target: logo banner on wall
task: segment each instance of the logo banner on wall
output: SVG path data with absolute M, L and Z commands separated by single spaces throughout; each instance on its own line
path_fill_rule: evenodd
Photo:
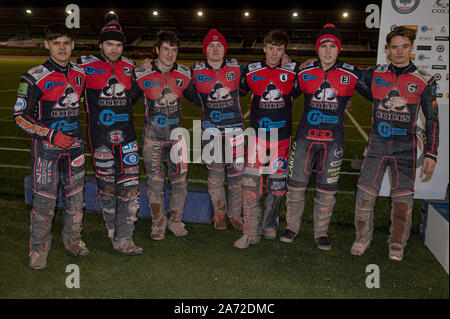
M 437 100 L 439 107 L 440 137 L 437 165 L 432 176 L 426 176 L 422 174 L 423 153 L 423 142 L 418 139 L 418 165 L 416 173 L 415 194 L 415 199 L 444 199 L 449 181 L 449 61 L 449 0 L 383 0 L 382 5 L 378 49 L 377 64 L 384 64 L 389 63 L 385 48 L 386 35 L 396 26 L 404 25 L 418 31 L 411 57 L 416 66 L 423 69 L 428 73 L 435 76 L 437 80 Z M 384 177 L 379 196 L 390 196 L 390 184 L 389 175 L 387 172 Z M 425 138 L 423 134 L 425 119 L 421 111 L 417 121 L 418 130 L 417 135 Z

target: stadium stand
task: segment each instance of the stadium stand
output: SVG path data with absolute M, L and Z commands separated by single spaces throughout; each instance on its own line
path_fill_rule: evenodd
M 341 30 L 343 46 L 342 56 L 375 56 L 378 38 L 378 29 L 367 29 L 365 25 L 366 13 L 362 10 L 351 11 L 348 19 L 343 18 L 339 10 L 301 10 L 297 17 L 293 17 L 291 10 L 251 10 L 248 17 L 244 16 L 243 11 L 235 9 L 217 9 L 205 10 L 203 16 L 197 16 L 195 9 L 161 9 L 156 17 L 150 8 L 122 8 L 115 11 L 118 15 L 127 37 L 127 50 L 136 52 L 149 50 L 154 44 L 157 32 L 161 29 L 171 29 L 178 33 L 182 42 L 181 47 L 184 52 L 198 52 L 202 47 L 203 38 L 210 28 L 216 28 L 227 38 L 229 51 L 233 53 L 261 53 L 262 39 L 267 32 L 273 29 L 282 29 L 290 36 L 289 52 L 297 54 L 311 55 L 315 54 L 313 42 L 316 34 L 325 23 L 333 23 Z M 65 7 L 49 7 L 33 8 L 32 13 L 27 15 L 24 8 L 0 7 L 0 46 L 37 47 L 41 45 L 45 26 L 50 23 L 64 23 L 66 18 Z M 96 49 L 98 32 L 104 23 L 104 17 L 110 8 L 86 8 L 80 7 L 80 27 L 77 31 L 77 48 L 84 49 Z

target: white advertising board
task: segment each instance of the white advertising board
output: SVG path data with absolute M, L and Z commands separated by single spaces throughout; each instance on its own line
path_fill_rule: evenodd
M 415 199 L 444 199 L 449 181 L 449 0 L 383 0 L 381 11 L 377 64 L 384 64 L 389 63 L 385 52 L 386 36 L 395 26 L 405 25 L 418 31 L 411 58 L 416 65 L 437 78 L 437 101 L 439 106 L 440 138 L 437 165 L 432 176 L 422 176 L 422 166 L 417 167 L 415 187 Z M 389 176 L 386 172 L 380 192 L 380 196 L 389 196 L 390 190 Z M 417 125 L 423 128 L 424 119 L 423 114 L 418 119 Z M 419 149 L 417 153 L 423 153 Z

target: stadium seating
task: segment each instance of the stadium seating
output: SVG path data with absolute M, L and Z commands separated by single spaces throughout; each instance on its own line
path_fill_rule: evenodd
M 228 46 L 231 53 L 260 53 L 263 38 L 266 33 L 274 29 L 281 29 L 287 33 L 291 42 L 289 49 L 293 54 L 311 55 L 316 53 L 312 44 L 318 31 L 327 23 L 333 22 L 341 31 L 344 50 L 343 55 L 375 56 L 378 39 L 378 29 L 367 29 L 364 24 L 366 13 L 362 10 L 353 11 L 349 19 L 343 19 L 339 10 L 302 10 L 297 17 L 292 17 L 292 10 L 252 10 L 248 17 L 244 16 L 242 11 L 236 9 L 206 10 L 202 17 L 197 16 L 195 9 L 161 9 L 156 17 L 149 8 L 123 8 L 116 10 L 128 40 L 125 49 L 130 52 L 135 50 L 153 47 L 157 32 L 161 29 L 169 29 L 177 32 L 182 42 L 180 47 L 186 52 L 199 52 L 202 47 L 203 39 L 209 29 L 216 28 L 227 38 Z M 33 8 L 32 14 L 26 14 L 23 7 L 0 7 L 0 43 L 10 40 L 9 47 L 18 41 L 17 34 L 21 36 L 20 41 L 31 39 L 42 39 L 45 27 L 49 23 L 64 23 L 67 15 L 64 11 L 65 7 L 49 7 Z M 104 23 L 104 15 L 112 8 L 80 8 L 80 28 L 76 30 L 77 41 L 83 49 L 96 49 L 98 38 L 98 33 Z

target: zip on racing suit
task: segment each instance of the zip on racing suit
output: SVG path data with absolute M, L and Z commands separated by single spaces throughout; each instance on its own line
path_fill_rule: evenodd
M 251 90 L 252 94 L 250 109 L 250 125 L 258 135 L 249 137 L 248 149 L 244 171 L 243 182 L 243 216 L 244 220 L 243 233 L 249 236 L 259 236 L 264 233 L 265 237 L 271 239 L 275 238 L 282 201 L 286 191 L 287 165 L 292 127 L 292 100 L 299 94 L 297 75 L 300 66 L 295 62 L 285 65 L 280 64 L 272 68 L 267 65 L 265 61 L 249 63 L 245 68 L 245 75 L 241 81 L 241 92 L 243 96 Z M 270 149 L 270 159 L 268 164 L 267 195 L 265 199 L 263 217 L 260 201 L 262 194 L 262 177 L 264 161 L 266 154 L 266 149 Z M 266 133 L 261 135 L 259 131 Z
M 138 67 L 133 71 L 133 75 L 143 93 L 143 101 L 145 110 L 144 123 L 144 129 L 142 135 L 143 154 L 147 177 L 147 192 L 152 218 L 152 238 L 158 240 L 163 239 L 166 226 L 179 237 L 187 234 L 182 219 L 187 192 L 187 161 L 188 152 L 183 135 L 170 136 L 173 130 L 176 134 L 176 129 L 181 127 L 181 120 L 182 112 L 181 108 L 182 94 L 197 105 L 200 103 L 191 79 L 191 70 L 183 65 L 175 63 L 169 73 L 162 73 L 153 60 L 151 68 Z M 168 178 L 171 185 L 171 189 L 168 208 L 166 213 L 164 202 L 164 181 L 166 170 L 163 160 L 167 160 L 168 172 Z
M 92 154 L 93 165 L 98 186 L 99 203 L 106 225 L 108 236 L 115 245 L 128 245 L 132 239 L 136 217 L 139 207 L 139 162 L 138 147 L 133 122 L 133 106 L 140 96 L 140 89 L 132 79 L 132 71 L 135 66 L 133 61 L 123 56 L 113 63 L 106 60 L 101 54 L 94 56 L 81 56 L 77 62 L 86 72 L 85 105 L 88 125 L 87 130 L 88 143 Z
M 217 152 L 219 147 L 221 154 L 219 162 L 215 158 L 206 164 L 208 189 L 214 210 L 214 219 L 221 229 L 226 228 L 226 220 L 222 219 L 227 215 L 233 226 L 238 230 L 242 230 L 242 174 L 244 167 L 244 138 L 243 134 L 244 124 L 239 98 L 239 85 L 243 67 L 233 58 L 231 61 L 224 60 L 220 68 L 215 70 L 207 63 L 196 63 L 193 68 L 193 81 L 201 101 L 203 111 L 202 122 L 202 130 L 211 132 L 212 137 L 220 136 L 220 142 L 218 138 L 213 140 L 219 142 L 215 149 Z M 228 185 L 228 204 L 226 197 L 224 186 L 226 170 Z M 204 144 L 214 142 L 208 141 Z M 223 220 L 222 224 L 219 220 Z
M 32 68 L 21 76 L 18 92 L 18 98 L 14 108 L 14 116 L 16 124 L 26 132 L 32 136 L 31 145 L 31 161 L 33 184 L 33 201 L 31 213 L 30 242 L 30 257 L 34 251 L 47 255 L 50 250 L 52 242 L 51 227 L 58 194 L 58 188 L 60 184 L 64 204 L 62 238 L 65 247 L 76 255 L 82 250 L 88 252 L 81 239 L 84 196 L 85 155 L 79 121 L 79 105 L 85 83 L 85 74 L 82 68 L 70 62 L 64 69 L 50 58 L 43 64 Z M 64 150 L 53 143 L 58 130 L 76 139 L 70 146 Z
M 396 68 L 392 64 L 380 65 L 367 71 L 365 75 L 365 81 L 370 84 L 374 100 L 372 115 L 372 130 L 366 150 L 367 153 L 363 162 L 357 186 L 355 209 L 355 220 L 356 238 L 355 243 L 365 244 L 370 243 L 373 235 L 373 218 L 375 202 L 379 192 L 386 166 L 390 165 L 391 183 L 391 222 L 389 240 L 390 245 L 394 244 L 404 248 L 409 238 L 413 205 L 414 186 L 416 169 L 417 142 L 415 134 L 417 120 L 420 107 L 425 117 L 426 143 L 423 156 L 436 160 L 439 138 L 438 106 L 436 100 L 436 83 L 434 77 L 418 68 L 411 62 L 406 68 Z
M 323 70 L 321 63 L 317 61 L 299 72 L 298 77 L 300 90 L 304 93 L 304 111 L 296 135 L 289 158 L 288 173 L 288 188 L 286 204 L 286 229 L 298 234 L 305 205 L 305 195 L 315 162 L 317 164 L 317 168 L 313 218 L 315 239 L 326 236 L 336 200 L 335 196 L 338 189 L 338 182 L 344 151 L 345 142 L 344 133 L 344 111 L 347 103 L 353 94 L 355 87 L 366 97 L 371 98 L 369 89 L 360 79 L 360 71 L 353 66 L 337 60 L 333 66 L 327 70 Z

